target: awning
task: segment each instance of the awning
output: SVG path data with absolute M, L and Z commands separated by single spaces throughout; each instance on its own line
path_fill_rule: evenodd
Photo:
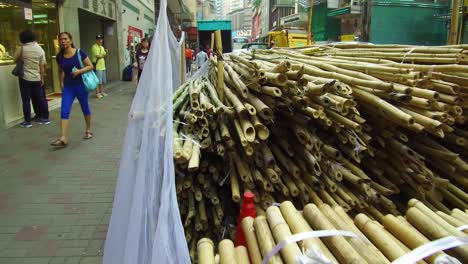
M 327 17 L 335 17 L 351 13 L 351 8 L 349 7 L 345 7 L 343 8 L 335 9 L 327 13 Z

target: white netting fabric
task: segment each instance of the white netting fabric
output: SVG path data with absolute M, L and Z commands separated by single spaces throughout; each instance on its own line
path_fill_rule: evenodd
M 149 54 L 129 115 L 128 127 L 125 136 L 113 208 L 108 231 L 104 254 L 104 264 L 126 264 L 191 263 L 178 208 L 175 187 L 172 141 L 173 128 L 172 117 L 172 92 L 181 84 L 181 47 L 172 33 L 170 29 L 166 12 L 167 0 L 161 0 L 160 11 L 153 42 Z

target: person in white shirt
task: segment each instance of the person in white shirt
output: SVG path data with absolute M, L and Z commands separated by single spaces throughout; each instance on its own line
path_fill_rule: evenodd
M 45 96 L 44 85 L 46 66 L 45 52 L 35 41 L 35 34 L 30 30 L 28 29 L 21 32 L 19 36 L 22 46 L 16 50 L 14 58 L 15 62 L 22 60 L 24 64 L 23 65 L 24 73 L 19 77 L 20 89 L 23 107 L 24 122 L 20 124 L 23 127 L 32 127 L 31 118 L 31 100 L 38 105 L 39 109 L 40 118 L 38 121 L 42 124 L 50 124 L 48 106 L 47 101 Z
M 196 58 L 196 62 L 198 69 L 208 60 L 208 56 L 206 52 L 205 52 L 203 48 L 202 47 L 198 53 L 197 52 Z

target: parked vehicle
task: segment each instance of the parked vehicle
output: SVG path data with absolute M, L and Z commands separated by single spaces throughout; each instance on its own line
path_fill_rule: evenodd
M 273 44 L 274 47 L 295 47 L 306 46 L 308 43 L 307 31 L 303 28 L 282 28 L 284 29 L 273 31 L 268 32 L 268 44 L 271 45 Z M 313 39 L 311 43 L 313 45 Z
M 269 48 L 267 43 L 260 43 L 256 42 L 253 42 L 245 44 L 242 47 L 242 49 L 246 49 L 250 50 L 257 49 L 267 49 Z
M 247 42 L 248 44 L 248 38 L 246 37 L 234 37 L 232 41 L 233 43 L 233 50 L 237 50 L 242 48 Z

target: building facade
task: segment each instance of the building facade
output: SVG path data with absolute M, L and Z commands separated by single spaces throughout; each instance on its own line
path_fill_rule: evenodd
M 197 15 L 197 20 L 215 20 L 217 17 L 217 8 L 215 0 L 198 0 Z
M 60 2 L 53 0 L 49 1 L 41 0 L 0 0 L 0 78 L 1 82 L 0 89 L 0 129 L 7 128 L 17 124 L 23 120 L 22 106 L 18 79 L 10 73 L 15 66 L 13 59 L 16 50 L 21 44 L 19 40 L 19 33 L 25 29 L 31 29 L 36 35 L 36 39 L 38 43 L 45 51 L 47 67 L 46 73 L 45 88 L 48 95 L 55 96 L 57 92 L 60 92 L 57 75 L 57 65 L 55 61 L 55 57 L 59 50 L 57 36 L 60 29 Z M 51 97 L 50 105 L 59 104 L 61 100 L 51 100 L 56 97 Z
M 250 6 L 246 5 L 244 6 L 246 7 L 238 8 L 235 10 L 228 14 L 227 19 L 231 20 L 233 37 L 251 37 L 252 23 L 252 9 Z
M 58 66 L 55 60 L 56 55 L 59 51 L 58 33 L 65 31 L 71 33 L 74 45 L 89 53 L 91 47 L 95 42 L 97 33 L 104 36 L 104 45 L 109 51 L 106 60 L 107 76 L 109 82 L 120 80 L 122 70 L 129 64 L 125 57 L 127 46 L 138 42 L 144 37 L 151 37 L 155 27 L 154 0 L 15 0 L 0 0 L 0 78 L 2 82 L 0 89 L 0 128 L 7 128 L 19 123 L 23 119 L 21 99 L 19 91 L 18 79 L 12 75 L 11 71 L 14 67 L 13 56 L 15 49 L 20 45 L 18 35 L 22 30 L 29 28 L 35 32 L 38 42 L 46 53 L 47 69 L 47 77 L 45 84 L 47 98 L 51 109 L 59 107 L 61 100 L 61 94 L 58 76 Z

